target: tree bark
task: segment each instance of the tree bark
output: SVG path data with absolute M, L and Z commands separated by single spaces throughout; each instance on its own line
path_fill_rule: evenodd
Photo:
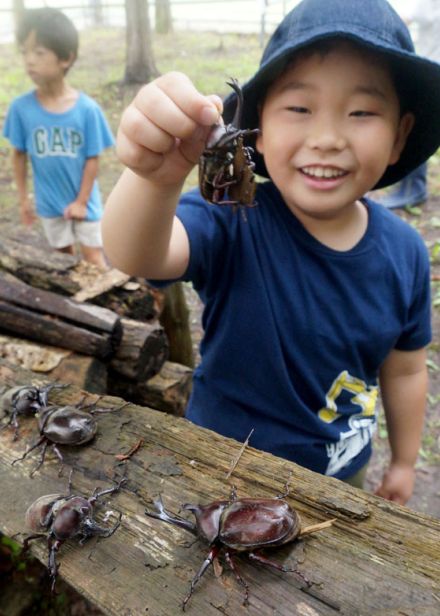
M 147 0 L 126 0 L 125 4 L 126 14 L 126 65 L 123 83 L 128 84 L 135 84 L 146 83 L 159 74 L 155 63 L 151 41 L 151 31 Z

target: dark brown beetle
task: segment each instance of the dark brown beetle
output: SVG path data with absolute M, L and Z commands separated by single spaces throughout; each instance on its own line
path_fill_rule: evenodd
M 54 591 L 58 568 L 56 560 L 56 554 L 64 541 L 71 539 L 79 539 L 79 544 L 83 545 L 85 541 L 94 536 L 107 537 L 111 536 L 120 525 L 122 514 L 116 524 L 110 528 L 105 528 L 97 524 L 93 517 L 93 509 L 96 502 L 100 497 L 117 492 L 126 480 L 124 476 L 115 487 L 100 491 L 95 490 L 89 498 L 72 494 L 72 471 L 69 478 L 67 495 L 59 494 L 52 494 L 41 496 L 30 505 L 25 514 L 25 521 L 28 528 L 35 533 L 26 537 L 23 544 L 23 551 L 27 550 L 32 539 L 46 537 L 48 548 L 48 566 L 52 592 Z
M 28 386 L 15 386 L 5 391 L 0 398 L 0 407 L 4 412 L 4 414 L 9 415 L 9 421 L 0 427 L 0 431 L 11 425 L 14 427 L 14 435 L 13 440 L 17 440 L 19 431 L 19 427 L 18 416 L 28 416 L 33 415 L 48 404 L 48 394 L 54 388 L 62 388 L 67 386 L 65 385 L 51 383 L 42 387 L 32 385 Z
M 199 184 L 201 195 L 211 203 L 219 205 L 231 205 L 235 207 L 251 207 L 255 204 L 254 200 L 256 187 L 253 170 L 255 166 L 252 160 L 253 148 L 244 145 L 244 137 L 258 133 L 258 129 L 240 129 L 241 118 L 243 103 L 243 93 L 236 79 L 232 79 L 228 84 L 237 93 L 237 106 L 232 123 L 227 125 L 218 124 L 214 125 L 208 137 L 206 147 L 199 161 Z
M 107 409 L 95 408 L 100 398 L 93 403 L 85 406 L 84 399 L 76 405 L 57 406 L 53 404 L 42 409 L 37 413 L 40 436 L 38 441 L 29 447 L 21 457 L 13 461 L 12 464 L 22 460 L 32 451 L 38 447 L 42 446 L 42 451 L 39 462 L 31 472 L 30 477 L 40 468 L 44 461 L 47 448 L 51 446 L 63 465 L 63 457 L 59 449 L 58 445 L 80 446 L 92 440 L 97 432 L 97 422 L 93 413 L 106 413 L 120 410 L 130 403 L 125 403 L 113 409 Z
M 249 591 L 247 583 L 241 576 L 233 559 L 233 555 L 238 552 L 245 552 L 250 559 L 284 572 L 293 572 L 309 587 L 310 583 L 305 576 L 295 569 L 272 561 L 259 552 L 263 549 L 274 548 L 292 542 L 300 536 L 321 530 L 331 525 L 333 520 L 307 527 L 302 529 L 299 516 L 283 498 L 286 494 L 273 499 L 245 498 L 237 499 L 234 488 L 229 500 L 220 500 L 204 505 L 185 504 L 181 508 L 191 511 L 195 517 L 195 523 L 180 516 L 168 514 L 159 496 L 154 502 L 157 512 L 145 511 L 147 515 L 181 527 L 208 542 L 210 546 L 208 554 L 199 570 L 192 580 L 189 592 L 183 600 L 182 608 L 185 609 L 197 583 L 222 549 L 225 556 L 226 561 L 245 590 L 244 604 L 248 603 Z

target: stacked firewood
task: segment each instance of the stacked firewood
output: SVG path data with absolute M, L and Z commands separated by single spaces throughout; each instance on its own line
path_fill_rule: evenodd
M 163 293 L 154 289 L 141 279 L 134 279 L 114 269 L 102 273 L 92 265 L 68 255 L 51 251 L 26 236 L 25 241 L 19 237 L 0 238 L 0 357 L 38 373 L 45 373 L 47 378 L 72 383 L 95 393 L 117 395 L 136 403 L 182 416 L 190 392 L 192 375 L 191 368 L 169 360 L 169 342 L 160 320 L 164 304 Z

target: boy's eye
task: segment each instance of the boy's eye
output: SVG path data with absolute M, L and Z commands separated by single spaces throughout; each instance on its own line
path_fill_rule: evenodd
M 309 113 L 309 109 L 305 107 L 299 106 L 290 106 L 286 109 L 295 113 L 300 113 L 302 114 Z
M 359 110 L 355 110 L 357 111 L 350 112 L 350 116 L 359 117 L 369 117 L 377 115 L 377 114 L 371 111 Z

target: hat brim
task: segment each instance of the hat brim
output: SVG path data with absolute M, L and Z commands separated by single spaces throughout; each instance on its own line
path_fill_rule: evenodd
M 349 40 L 387 56 L 392 64 L 399 81 L 399 85 L 408 93 L 406 100 L 408 110 L 414 114 L 415 122 L 403 151 L 398 162 L 389 166 L 374 188 L 383 188 L 399 181 L 433 155 L 440 145 L 440 64 L 406 51 L 399 51 L 385 42 L 370 42 L 349 32 L 337 31 L 322 32 L 305 41 L 297 40 L 294 44 L 290 43 L 280 48 L 278 53 L 268 62 L 260 67 L 254 76 L 242 86 L 244 102 L 241 123 L 241 128 L 251 129 L 259 127 L 259 106 L 268 87 L 287 65 L 294 53 L 318 41 L 337 38 Z M 225 99 L 223 116 L 226 123 L 231 123 L 236 107 L 236 94 L 232 93 Z M 263 156 L 254 151 L 255 173 L 264 177 L 269 177 Z M 255 137 L 248 137 L 247 145 L 254 146 Z M 436 89 L 432 84 L 439 84 Z

